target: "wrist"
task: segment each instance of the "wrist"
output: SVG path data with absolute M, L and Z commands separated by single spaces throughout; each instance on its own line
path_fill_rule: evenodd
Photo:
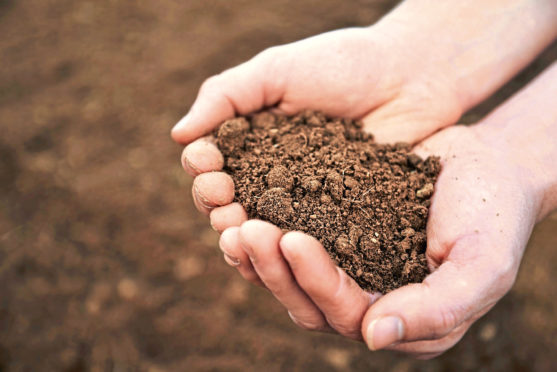
M 473 128 L 478 133 L 478 137 L 494 148 L 500 151 L 505 151 L 510 162 L 516 166 L 522 182 L 526 184 L 531 193 L 538 201 L 538 221 L 557 207 L 557 168 L 554 164 L 557 160 L 557 107 L 553 98 L 557 96 L 557 62 L 547 69 L 523 90 L 515 95 L 501 107 L 497 109 Z
M 503 0 L 449 1 L 407 0 L 373 26 L 374 31 L 390 37 L 395 41 L 394 45 L 412 58 L 412 63 L 416 65 L 415 72 L 420 75 L 427 75 L 428 80 L 440 80 L 452 88 L 463 112 L 485 99 L 530 62 L 557 36 L 557 0 Z

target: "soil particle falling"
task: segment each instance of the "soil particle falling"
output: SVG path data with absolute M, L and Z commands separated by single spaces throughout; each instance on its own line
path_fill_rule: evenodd
M 235 199 L 243 205 L 250 217 L 269 221 L 286 230 L 299 230 L 314 236 L 322 243 L 336 263 L 341 267 L 365 289 L 384 293 L 412 282 L 421 282 L 427 274 L 425 229 L 430 201 L 440 166 L 438 157 L 430 157 L 424 160 L 411 152 L 408 144 L 383 145 L 374 143 L 371 135 L 361 131 L 361 123 L 350 119 L 329 118 L 318 112 L 304 111 L 292 117 L 281 116 L 263 112 L 248 118 L 241 117 L 226 121 L 217 131 L 217 143 L 225 158 L 225 169 L 234 179 L 236 191 Z

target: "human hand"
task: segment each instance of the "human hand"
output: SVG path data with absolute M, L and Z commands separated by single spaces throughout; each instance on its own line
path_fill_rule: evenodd
M 365 129 L 375 132 L 377 141 L 404 140 L 414 142 L 455 121 L 460 114 L 486 96 L 531 59 L 552 37 L 553 16 L 557 7 L 548 5 L 543 12 L 531 12 L 532 2 L 518 2 L 526 9 L 520 9 L 514 1 L 489 7 L 485 3 L 481 9 L 489 14 L 495 10 L 504 11 L 506 6 L 515 7 L 510 17 L 495 17 L 489 26 L 511 38 L 517 31 L 530 42 L 507 45 L 504 53 L 496 52 L 500 34 L 488 31 L 487 37 L 472 37 L 461 31 L 469 29 L 460 18 L 452 29 L 441 13 L 424 19 L 444 19 L 442 26 L 433 22 L 422 28 L 406 27 L 412 5 L 420 7 L 420 1 L 407 1 L 400 9 L 372 28 L 337 31 L 266 51 L 248 62 L 206 81 L 190 113 L 172 130 L 175 141 L 188 144 L 182 158 L 185 169 L 194 176 L 194 201 L 201 211 L 211 215 L 211 224 L 219 231 L 236 226 L 222 236 L 223 247 L 228 246 L 227 263 L 237 267 L 244 278 L 266 285 L 241 247 L 249 244 L 249 226 L 258 222 L 245 223 L 246 237 L 237 227 L 248 218 L 238 203 L 230 204 L 234 196 L 232 179 L 220 171 L 223 165 L 223 157 L 209 137 L 198 139 L 213 129 L 222 121 L 237 114 L 246 114 L 270 105 L 284 113 L 292 113 L 302 108 L 319 109 L 331 115 L 359 117 L 364 119 Z M 361 304 L 368 304 L 376 298 L 358 289 L 333 265 L 327 273 L 342 290 L 332 303 L 325 295 L 330 288 L 324 286 L 323 301 L 315 301 L 297 282 L 291 283 L 300 301 L 319 305 L 303 317 L 299 311 L 292 312 L 296 321 L 312 328 L 334 328 L 353 338 L 361 337 L 354 329 L 354 320 L 363 317 Z M 268 230 L 269 234 L 260 237 L 272 256 L 276 241 L 283 242 L 282 234 Z M 527 30 L 511 26 L 520 22 L 525 13 L 536 20 Z M 451 4 L 450 10 L 457 13 L 464 7 L 469 11 L 474 7 L 467 4 Z M 283 303 L 289 301 L 289 291 L 281 287 Z M 328 314 L 342 314 L 353 314 L 340 320 Z M 356 304 L 347 311 L 337 311 L 345 308 L 344 302 L 352 303 Z M 278 261 L 283 269 L 287 261 L 276 255 Z M 314 322 L 316 313 L 326 324 Z M 482 34 L 481 30 L 471 27 L 472 33 Z M 390 57 L 394 49 L 400 56 Z M 321 255 L 323 266 L 328 257 Z M 319 247 L 315 241 L 307 246 Z
M 557 92 L 557 64 L 527 88 L 477 125 L 469 127 L 453 127 L 436 134 L 416 147 L 416 152 L 424 157 L 431 154 L 441 155 L 443 168 L 436 185 L 429 216 L 427 258 L 432 273 L 422 283 L 407 285 L 381 297 L 367 293 L 332 262 L 318 241 L 300 232 L 283 233 L 276 227 L 263 221 L 250 221 L 224 231 L 221 237 L 221 249 L 234 259 L 244 277 L 256 283 L 265 285 L 288 310 L 293 320 L 304 329 L 335 331 L 350 338 L 359 339 L 363 336 L 371 350 L 386 349 L 401 351 L 422 358 L 434 357 L 453 346 L 476 320 L 487 312 L 510 288 L 514 282 L 523 251 L 535 222 L 557 206 L 557 172 L 552 162 L 556 157 L 557 109 L 551 100 Z
M 422 358 L 433 357 L 445 351 L 458 341 L 474 321 L 486 313 L 512 286 L 527 242 L 534 224 L 557 207 L 557 168 L 553 165 L 557 154 L 557 106 L 553 103 L 557 91 L 557 62 L 532 83 L 475 126 L 449 128 L 418 145 L 415 150 L 419 155 L 442 154 L 443 169 L 435 187 L 428 223 L 428 244 L 426 253 L 432 273 L 422 283 L 405 286 L 386 295 L 370 307 L 363 319 L 362 332 L 370 349 L 386 348 L 410 353 Z
M 372 29 L 361 28 L 336 31 L 265 51 L 250 61 L 207 80 L 189 114 L 172 134 L 177 141 L 188 142 L 205 133 L 236 112 L 246 114 L 268 106 L 276 105 L 275 110 L 287 114 L 292 114 L 304 108 L 319 109 L 332 116 L 363 117 L 366 130 L 371 130 L 379 141 L 392 141 L 394 133 L 404 133 L 406 137 L 397 139 L 412 142 L 456 120 L 462 112 L 451 85 L 445 83 L 448 79 L 435 72 L 418 67 L 411 59 L 407 48 L 398 48 L 393 40 Z M 211 216 L 211 225 L 219 232 L 230 226 L 237 226 L 248 218 L 239 203 L 230 204 L 234 198 L 233 183 L 230 177 L 222 172 L 223 158 L 210 135 L 196 140 L 184 149 L 182 160 L 185 171 L 196 177 L 193 186 L 194 202 L 200 211 Z M 389 52 L 390 48 L 401 49 L 400 53 Z
M 557 33 L 557 3 L 534 0 L 482 0 L 480 7 L 474 2 L 425 2 L 421 0 L 408 0 L 372 27 L 347 29 L 331 32 L 290 44 L 269 49 L 247 62 L 211 78 L 204 83 L 191 110 L 173 129 L 172 136 L 177 142 L 188 144 L 183 153 L 182 162 L 186 171 L 197 178 L 194 184 L 194 200 L 199 209 L 206 214 L 220 205 L 226 208 L 215 210 L 211 219 L 212 225 L 218 230 L 237 225 L 247 218 L 238 204 L 229 205 L 234 195 L 231 179 L 223 173 L 204 173 L 221 171 L 224 159 L 209 137 L 199 138 L 211 131 L 223 121 L 237 114 L 248 114 L 266 107 L 273 107 L 280 112 L 292 114 L 302 109 L 316 109 L 332 116 L 363 118 L 364 129 L 372 132 L 379 143 L 403 141 L 414 143 L 443 127 L 454 123 L 462 113 L 486 97 L 532 59 Z M 506 39 L 525 42 L 502 43 Z M 484 18 L 490 22 L 477 22 Z M 532 20 L 525 25 L 524 19 Z

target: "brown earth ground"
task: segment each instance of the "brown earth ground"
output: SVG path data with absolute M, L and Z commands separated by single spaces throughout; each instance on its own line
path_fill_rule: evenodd
M 369 24 L 394 5 L 393 1 L 219 1 L 213 0 L 132 2 L 128 1 L 0 0 L 0 371 L 330 371 L 351 369 L 357 371 L 552 371 L 557 365 L 557 248 L 557 215 L 550 216 L 535 229 L 514 288 L 488 315 L 478 322 L 455 348 L 436 360 L 421 362 L 387 352 L 369 353 L 364 346 L 332 335 L 313 334 L 296 329 L 285 312 L 266 291 L 248 285 L 224 263 L 216 246 L 218 237 L 195 211 L 190 198 L 191 181 L 179 167 L 180 148 L 169 141 L 169 128 L 189 107 L 203 78 L 246 59 L 263 48 L 340 27 Z M 466 116 L 466 122 L 474 121 L 557 58 L 556 44 L 533 65 L 488 102 Z

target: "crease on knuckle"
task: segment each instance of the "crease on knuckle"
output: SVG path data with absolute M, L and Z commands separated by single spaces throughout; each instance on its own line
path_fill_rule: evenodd
M 343 313 L 349 316 L 354 316 L 351 311 L 356 309 L 358 307 L 351 307 L 347 309 L 349 310 L 347 313 L 346 302 L 346 294 L 354 291 L 351 287 L 354 287 L 355 283 L 340 267 L 336 267 L 337 275 L 337 280 L 338 284 L 336 289 L 332 296 L 329 297 L 330 307 L 337 313 Z
M 434 318 L 435 320 L 432 327 L 431 332 L 431 338 L 434 339 L 442 338 L 448 334 L 455 328 L 459 325 L 459 318 L 456 311 L 450 307 L 438 310 L 438 316 Z
M 285 277 L 282 273 L 277 271 L 273 272 L 267 271 L 265 276 L 260 277 L 266 285 L 273 293 L 277 298 L 282 298 L 290 296 L 294 293 L 295 287 L 295 283 L 292 278 Z
M 445 303 L 440 303 L 438 307 L 429 317 L 431 321 L 427 331 L 426 339 L 433 340 L 442 338 L 449 334 L 455 328 L 461 323 L 459 314 L 461 313 L 458 307 L 449 306 Z M 429 281 L 426 280 L 422 283 L 428 292 L 433 291 Z M 431 295 L 427 295 L 427 297 L 431 297 Z
M 261 281 L 258 275 L 255 271 L 246 269 L 242 271 L 241 270 L 241 274 L 244 278 L 245 279 L 253 284 L 259 285 L 257 284 L 261 282 Z
M 326 317 L 328 324 L 342 335 L 354 338 L 361 338 L 360 330 L 361 320 L 364 314 L 360 314 L 357 306 L 350 307 L 346 307 L 346 293 L 349 292 L 349 287 L 353 285 L 350 278 L 339 268 L 337 266 L 338 284 L 336 290 L 327 300 L 329 302 L 328 309 L 329 316 Z
M 349 278 L 342 270 L 342 269 L 337 266 L 336 268 L 335 266 L 337 279 L 336 278 L 337 285 L 335 290 L 333 294 L 327 298 L 327 299 L 331 306 L 338 307 L 344 302 L 344 296 L 346 289 L 349 285 Z
M 284 281 L 280 280 L 280 279 L 273 276 L 269 277 L 262 278 L 267 287 L 271 290 L 276 297 L 282 297 L 288 295 L 290 287 L 290 286 L 284 283 Z
M 303 319 L 303 320 L 296 317 L 290 312 L 288 312 L 289 315 L 292 321 L 299 327 L 306 330 L 311 331 L 322 331 L 326 329 L 326 326 L 321 320 L 313 318 L 309 319 Z
M 253 61 L 257 67 L 258 74 L 263 78 L 264 86 L 264 92 L 270 92 L 281 88 L 278 87 L 284 86 L 290 73 L 283 73 L 286 71 L 291 71 L 292 61 L 290 54 L 285 46 L 274 46 L 266 49 L 254 57 Z M 273 79 L 264 78 L 267 76 L 273 76 Z
M 341 321 L 336 321 L 327 317 L 327 323 L 335 330 L 340 334 L 347 337 L 354 339 L 360 339 L 362 338 L 360 330 L 360 323 L 357 323 L 357 326 L 354 326 L 354 324 L 344 319 Z

